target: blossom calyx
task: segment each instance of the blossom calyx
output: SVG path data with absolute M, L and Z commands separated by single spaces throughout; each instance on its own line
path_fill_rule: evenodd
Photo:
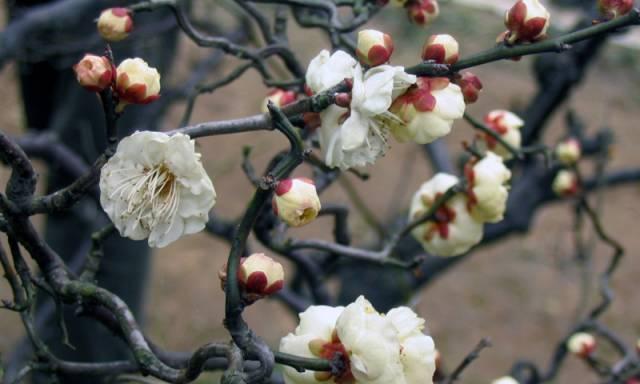
M 120 41 L 126 38 L 133 28 L 133 21 L 130 12 L 127 8 L 117 7 L 109 8 L 102 11 L 97 21 L 97 26 L 99 34 L 106 40 L 112 42 Z
M 289 91 L 279 88 L 271 90 L 267 96 L 263 101 L 261 108 L 261 112 L 266 113 L 268 112 L 268 103 L 271 102 L 276 106 L 280 108 L 296 101 L 297 97 L 295 91 Z
M 484 122 L 487 127 L 499 135 L 505 143 L 509 144 L 513 148 L 518 150 L 521 146 L 521 134 L 520 130 L 525 122 L 512 112 L 504 110 L 493 110 L 484 116 Z M 492 151 L 506 160 L 512 159 L 513 154 L 499 142 L 495 138 L 488 134 L 480 135 L 480 140 L 485 143 L 487 149 Z
M 634 5 L 634 0 L 598 0 L 597 6 L 601 14 L 608 19 L 612 19 L 617 17 L 622 16 L 630 12 Z
M 469 212 L 467 195 L 457 194 L 441 204 L 435 213 L 436 220 L 426 222 L 414 228 L 411 233 L 428 253 L 438 256 L 455 256 L 465 253 L 482 239 L 483 229 L 482 223 L 474 219 Z M 458 177 L 443 173 L 439 173 L 422 185 L 412 198 L 409 215 L 409 221 L 418 220 L 427 213 L 440 197 L 458 183 Z
M 321 208 L 321 204 L 314 184 L 312 180 L 305 178 L 294 178 L 280 180 L 275 188 L 272 206 L 275 214 L 282 220 L 290 226 L 297 227 L 307 224 L 315 219 Z
M 95 92 L 99 92 L 107 88 L 112 84 L 116 70 L 108 58 L 104 56 L 99 56 L 91 54 L 86 54 L 78 63 L 73 66 L 78 83 L 88 90 Z
M 505 37 L 507 42 L 511 44 L 527 42 L 534 42 L 542 39 L 546 37 L 546 32 L 549 26 L 550 15 L 546 8 L 541 4 L 539 0 L 518 0 L 514 6 L 505 13 L 505 22 L 508 32 Z
M 431 35 L 425 43 L 422 49 L 422 59 L 426 61 L 428 60 L 432 60 L 436 63 L 443 64 L 453 64 L 457 62 L 459 57 L 459 45 L 456 39 L 447 34 L 439 34 L 435 35 Z
M 384 64 L 388 62 L 393 52 L 394 48 L 393 40 L 388 34 L 372 29 L 368 29 L 359 31 L 357 41 L 356 55 L 361 63 L 368 66 L 376 66 Z
M 466 71 L 454 78 L 453 82 L 460 87 L 466 104 L 471 104 L 476 102 L 483 87 L 483 85 L 478 76 L 469 71 Z
M 151 67 L 141 58 L 125 59 L 117 68 L 116 89 L 120 103 L 119 107 L 120 111 L 127 104 L 147 104 L 159 98 L 160 96 L 160 75 L 156 68 Z
M 566 170 L 560 170 L 556 175 L 552 183 L 552 189 L 558 196 L 567 197 L 576 195 L 579 190 L 579 183 L 577 175 L 574 171 Z
M 593 335 L 583 332 L 579 332 L 572 335 L 568 340 L 566 345 L 568 350 L 573 354 L 581 358 L 585 358 L 592 354 L 596 348 L 596 340 Z
M 568 166 L 575 164 L 579 160 L 581 156 L 581 146 L 579 141 L 575 138 L 570 138 L 563 141 L 556 146 L 555 151 L 555 155 L 558 161 L 562 164 Z
M 282 265 L 268 256 L 262 253 L 255 253 L 246 258 L 241 259 L 238 271 L 238 280 L 240 285 L 246 294 L 256 295 L 261 297 L 272 294 L 281 289 L 284 283 L 284 270 Z
M 460 87 L 450 82 L 448 78 L 439 77 L 437 78 L 419 77 L 414 85 L 409 88 L 405 93 L 396 98 L 389 111 L 399 118 L 401 123 L 394 123 L 390 125 L 392 134 L 398 141 L 413 141 L 420 144 L 428 143 L 448 134 L 451 130 L 454 120 L 462 117 L 465 109 L 464 99 Z
M 410 0 L 405 6 L 407 10 L 409 19 L 412 23 L 422 27 L 425 27 L 432 23 L 439 15 L 439 6 L 437 0 Z
M 482 159 L 476 162 L 470 162 L 465 167 L 465 177 L 467 178 L 469 206 L 472 215 L 477 221 L 494 223 L 503 219 L 508 196 L 508 186 L 505 184 L 511 179 L 511 172 L 504 164 L 502 158 L 489 151 Z

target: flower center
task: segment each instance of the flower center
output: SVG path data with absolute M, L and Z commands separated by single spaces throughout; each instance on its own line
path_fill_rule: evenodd
M 313 355 L 320 357 L 333 362 L 337 365 L 337 369 L 330 372 L 314 372 L 315 379 L 319 381 L 327 381 L 333 378 L 334 382 L 338 384 L 352 384 L 356 383 L 355 379 L 351 371 L 349 354 L 339 338 L 336 331 L 334 329 L 330 341 L 323 340 L 319 339 L 313 340 L 309 343 L 309 348 Z
M 162 222 L 169 224 L 172 221 L 178 209 L 180 193 L 177 183 L 177 178 L 165 164 L 159 164 L 152 168 L 144 167 L 141 171 L 137 168 L 134 175 L 123 178 L 121 182 L 111 194 L 112 199 L 115 195 L 127 203 L 127 208 L 122 214 L 127 218 L 135 218 L 143 228 L 150 230 Z

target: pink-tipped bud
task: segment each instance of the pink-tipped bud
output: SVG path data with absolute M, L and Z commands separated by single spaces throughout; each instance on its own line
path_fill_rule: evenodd
M 127 104 L 147 104 L 159 98 L 160 88 L 160 75 L 156 69 L 150 66 L 143 60 L 138 58 L 124 60 L 117 68 L 116 90 L 120 101 L 119 107 L 120 111 Z
M 97 21 L 97 26 L 99 34 L 106 40 L 112 42 L 120 41 L 126 38 L 133 28 L 133 21 L 130 13 L 128 9 L 119 7 L 111 8 L 102 11 Z
M 367 30 L 363 30 L 358 33 L 356 53 L 358 58 L 361 63 L 370 66 L 377 66 L 388 62 L 393 52 L 394 46 L 393 41 L 389 35 L 376 30 L 369 29 Z
M 476 102 L 483 87 L 483 85 L 479 78 L 471 72 L 467 71 L 464 72 L 458 77 L 454 79 L 454 83 L 460 87 L 463 94 L 464 100 L 466 104 L 471 104 Z
M 537 0 L 518 0 L 514 6 L 505 14 L 505 24 L 508 30 L 506 37 L 506 41 L 511 44 L 527 42 L 534 42 L 542 39 L 546 37 L 546 32 L 549 26 L 550 15 L 546 8 Z
M 115 69 L 110 61 L 107 57 L 88 54 L 86 54 L 78 63 L 73 66 L 78 83 L 88 90 L 95 92 L 99 92 L 105 89 L 111 85 L 115 75 Z
M 617 17 L 622 16 L 630 12 L 634 5 L 634 0 L 598 0 L 598 8 L 600 12 L 604 17 L 608 19 L 612 19 Z
M 267 106 L 270 101 L 276 106 L 280 108 L 294 102 L 297 97 L 295 92 L 277 88 L 269 92 L 267 96 L 263 101 L 261 108 L 261 112 L 265 113 L 269 112 Z
M 437 0 L 410 0 L 405 6 L 407 10 L 409 19 L 412 23 L 422 27 L 425 27 L 432 23 L 439 15 L 439 6 Z
M 262 253 L 255 253 L 241 260 L 238 272 L 238 280 L 245 293 L 254 294 L 264 296 L 272 294 L 282 288 L 284 283 L 284 269 L 280 263 Z
M 552 184 L 552 190 L 559 196 L 566 197 L 575 196 L 579 190 L 579 182 L 577 176 L 574 171 L 564 170 L 560 170 L 555 177 Z
M 563 141 L 556 146 L 555 151 L 555 155 L 558 161 L 562 164 L 568 166 L 575 164 L 579 160 L 581 156 L 581 146 L 579 141 L 575 138 L 570 138 Z
M 596 340 L 591 334 L 583 332 L 579 332 L 574 334 L 568 339 L 567 343 L 567 347 L 568 351 L 577 356 L 582 358 L 586 358 L 592 354 L 596 348 Z
M 312 180 L 305 178 L 293 178 L 281 180 L 276 187 L 272 202 L 272 206 L 276 215 L 282 220 L 290 226 L 297 227 L 307 224 L 315 219 L 321 208 L 321 204 L 314 184 Z
M 512 112 L 505 110 L 493 110 L 484 117 L 484 123 L 492 130 L 501 136 L 502 140 L 508 144 L 513 148 L 518 149 L 521 147 L 521 137 L 520 128 L 524 125 L 524 121 Z M 485 143 L 488 149 L 502 157 L 503 159 L 508 160 L 513 156 L 511 152 L 492 136 L 488 134 L 480 135 L 480 140 Z
M 439 34 L 435 35 L 431 35 L 422 48 L 422 60 L 431 60 L 441 64 L 453 64 L 457 62 L 459 57 L 459 44 L 451 35 L 445 34 Z

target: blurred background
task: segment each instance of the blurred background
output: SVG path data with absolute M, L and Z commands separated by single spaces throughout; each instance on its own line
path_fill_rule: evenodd
M 550 359 L 553 348 L 575 319 L 580 303 L 580 271 L 576 266 L 571 202 L 557 202 L 539 210 L 529 232 L 474 251 L 472 255 L 411 297 L 409 303 L 426 322 L 447 367 L 455 366 L 482 337 L 489 337 L 493 344 L 464 374 L 462 383 L 485 383 L 506 373 L 517 358 L 529 358 L 541 364 Z M 160 345 L 173 350 L 193 350 L 206 341 L 227 340 L 228 335 L 223 326 L 224 296 L 216 273 L 225 262 L 229 248 L 227 244 L 204 233 L 189 236 L 153 253 L 143 321 L 147 334 Z M 636 38 L 627 37 L 607 46 L 571 97 L 553 117 L 543 139 L 551 146 L 565 135 L 564 113 L 571 108 L 586 124 L 588 134 L 607 126 L 614 130 L 616 141 L 609 168 L 640 165 L 640 133 L 637 122 L 640 117 L 640 55 Z M 375 222 L 385 224 L 407 209 L 411 195 L 433 174 L 423 150 L 417 145 L 392 142 L 388 154 L 366 170 L 371 177 L 365 182 L 347 173 L 322 195 L 322 203 L 336 202 L 353 207 L 349 220 L 355 245 L 366 246 L 376 240 Z M 409 66 L 418 62 L 422 43 L 433 33 L 449 33 L 458 39 L 462 57 L 494 46 L 496 36 L 504 30 L 502 15 L 512 1 L 441 1 L 441 17 L 425 30 L 408 23 L 403 10 L 387 7 L 367 26 L 382 30 L 394 37 L 395 49 L 392 64 Z M 612 283 L 617 298 L 602 320 L 631 343 L 640 336 L 640 310 L 638 292 L 640 233 L 636 224 L 640 218 L 640 188 L 637 184 L 607 189 L 603 195 L 603 221 L 606 228 L 628 251 Z M 252 146 L 252 162 L 260 172 L 273 155 L 288 146 L 280 134 L 257 132 L 205 138 L 197 140 L 204 164 L 218 192 L 218 201 L 213 211 L 223 217 L 235 218 L 242 213 L 254 189 L 240 168 L 243 146 Z M 520 62 L 504 61 L 472 69 L 485 85 L 478 101 L 466 110 L 478 119 L 492 109 L 522 109 L 536 91 L 531 58 L 523 58 Z M 256 73 L 249 72 L 234 83 L 197 99 L 190 123 L 236 118 L 258 113 L 267 90 Z M 246 319 L 253 330 L 276 348 L 281 337 L 294 330 L 298 319 L 282 304 L 275 300 L 263 300 L 246 309 Z M 0 74 L 0 129 L 17 136 L 25 127 L 15 65 L 6 65 Z M 181 36 L 171 75 L 162 84 L 179 84 L 185 81 L 193 64 L 210 53 Z M 312 30 L 299 30 L 291 26 L 290 39 L 304 65 L 322 49 L 330 47 L 322 33 Z M 7 356 L 23 334 L 17 314 L 0 310 L 0 355 Z M 303 228 L 290 230 L 291 236 L 331 239 L 332 219 L 322 218 Z M 596 382 L 579 361 L 570 358 L 557 383 Z M 462 120 L 456 122 L 452 134 L 444 138 L 453 155 L 462 152 L 461 141 L 472 137 L 473 129 Z M 577 16 L 576 10 L 552 7 L 552 25 L 560 30 L 570 27 Z M 179 127 L 185 104 L 174 105 L 158 129 L 171 129 Z M 594 267 L 599 272 L 608 260 L 611 250 L 597 242 L 593 249 Z M 238 62 L 227 58 L 207 77 L 211 81 L 232 70 Z M 0 279 L 0 298 L 11 295 L 6 281 Z M 310 175 L 310 170 L 300 166 L 295 176 Z M 368 214 L 357 208 L 354 199 L 368 206 Z M 257 241 L 251 240 L 252 250 L 263 250 Z M 0 168 L 0 177 L 6 181 L 8 169 Z M 198 382 L 209 382 L 214 375 L 204 375 Z M 46 165 L 39 163 L 43 181 L 46 174 Z M 329 283 L 337 291 L 339 282 Z

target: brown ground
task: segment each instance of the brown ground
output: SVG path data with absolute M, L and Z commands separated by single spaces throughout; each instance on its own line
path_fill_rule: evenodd
M 527 236 L 518 236 L 480 251 L 416 296 L 416 311 L 425 318 L 446 364 L 453 365 L 482 337 L 489 336 L 495 345 L 467 370 L 462 383 L 484 383 L 504 374 L 517 356 L 546 361 L 554 344 L 570 324 L 579 295 L 579 272 L 570 262 L 572 255 L 572 223 L 569 204 L 556 204 L 541 210 L 533 229 Z M 160 344 L 172 349 L 194 349 L 205 341 L 227 339 L 222 325 L 224 299 L 215 273 L 224 263 L 228 249 L 224 243 L 203 235 L 196 235 L 158 251 L 155 257 L 147 311 L 147 332 Z M 618 140 L 611 167 L 640 165 L 640 137 L 636 125 L 639 94 L 635 85 L 639 84 L 637 54 L 609 48 L 570 103 L 594 130 L 605 124 L 614 127 Z M 638 306 L 636 277 L 640 274 L 640 263 L 634 251 L 640 248 L 640 239 L 635 225 L 640 213 L 637 203 L 640 191 L 637 185 L 606 191 L 603 215 L 606 228 L 620 240 L 629 252 L 613 283 L 618 297 L 605 318 L 606 323 L 631 342 L 640 335 L 640 313 Z M 219 196 L 215 209 L 222 215 L 234 217 L 242 211 L 252 191 L 239 166 L 242 145 L 254 146 L 253 162 L 260 169 L 271 154 L 285 147 L 285 142 L 278 134 L 252 133 L 200 140 L 205 166 L 212 177 Z M 350 177 L 378 218 L 385 218 L 391 205 L 405 210 L 412 192 L 432 174 L 419 160 L 422 155 L 417 146 L 394 144 L 389 154 L 369 170 L 371 177 L 368 185 Z M 463 55 L 490 46 L 502 22 L 486 14 L 443 7 L 443 15 L 437 24 L 426 31 L 412 29 L 398 32 L 398 20 L 405 21 L 401 11 L 389 10 L 382 16 L 386 27 L 396 39 L 396 64 L 410 64 L 416 61 L 420 45 L 428 34 L 445 31 L 458 37 Z M 468 109 L 473 115 L 480 116 L 490 109 L 521 105 L 535 90 L 529 71 L 530 60 L 524 59 L 519 63 L 507 62 L 480 67 L 476 71 L 486 85 L 480 101 Z M 201 96 L 191 122 L 240 117 L 257 112 L 263 93 L 257 75 L 251 74 L 213 95 Z M 247 317 L 252 328 L 273 345 L 297 324 L 278 303 L 267 300 L 247 309 Z M 13 69 L 7 67 L 0 75 L 1 127 L 11 132 L 19 131 L 21 122 Z M 21 334 L 16 315 L 0 311 L 0 352 L 6 352 Z M 305 47 L 304 63 L 325 45 L 319 34 L 294 33 L 294 44 Z M 577 361 L 570 359 L 558 383 L 595 383 Z M 327 237 L 329 221 L 320 221 L 305 228 L 293 230 L 293 235 Z M 446 141 L 457 149 L 460 140 L 471 135 L 471 128 L 459 121 Z M 353 214 L 351 224 L 358 241 L 364 242 L 372 236 L 363 220 Z M 336 184 L 323 197 L 323 201 L 348 203 L 348 197 Z M 559 114 L 547 134 L 549 144 L 564 134 Z M 594 251 L 597 266 L 602 267 L 610 251 L 599 244 Z M 178 107 L 166 127 L 175 127 L 182 109 Z M 195 49 L 188 43 L 181 57 L 194 57 Z M 402 188 L 376 188 L 372 194 L 370 186 L 403 184 Z M 8 290 L 4 281 L 0 283 L 0 297 L 7 297 Z

